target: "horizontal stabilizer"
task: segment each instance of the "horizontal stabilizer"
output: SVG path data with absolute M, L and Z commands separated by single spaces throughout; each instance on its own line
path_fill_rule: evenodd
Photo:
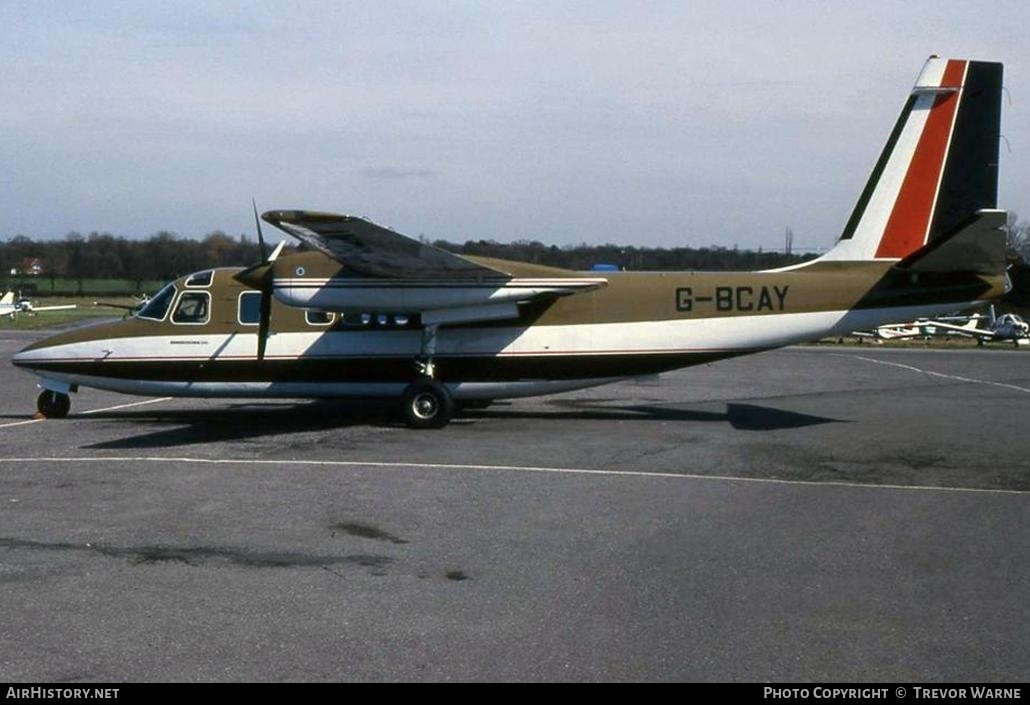
M 1006 210 L 982 209 L 951 233 L 929 243 L 895 265 L 897 269 L 915 273 L 932 273 L 965 272 L 988 275 L 1004 274 L 1006 267 L 1006 237 L 1003 229 L 1007 220 Z

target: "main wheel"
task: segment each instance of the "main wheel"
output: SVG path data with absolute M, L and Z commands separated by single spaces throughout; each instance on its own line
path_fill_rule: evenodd
M 454 402 L 448 390 L 441 384 L 433 379 L 422 378 L 408 385 L 404 392 L 402 399 L 402 414 L 409 427 L 419 429 L 434 429 L 441 428 L 449 422 L 454 413 Z
M 70 409 L 70 397 L 66 394 L 48 390 L 44 390 L 39 396 L 37 400 L 37 408 L 40 413 L 47 418 L 62 418 L 66 417 Z

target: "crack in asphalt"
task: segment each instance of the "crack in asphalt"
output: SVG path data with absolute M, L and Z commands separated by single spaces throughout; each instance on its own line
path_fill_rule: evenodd
M 0 548 L 87 553 L 128 560 L 132 564 L 153 564 L 167 562 L 175 562 L 194 566 L 219 561 L 250 568 L 324 567 L 328 565 L 350 564 L 371 568 L 380 568 L 395 562 L 393 557 L 374 554 L 355 554 L 336 556 L 280 552 L 248 552 L 227 547 L 207 546 L 194 546 L 182 547 L 158 545 L 121 547 L 98 544 L 81 544 L 66 542 L 40 542 L 0 536 Z

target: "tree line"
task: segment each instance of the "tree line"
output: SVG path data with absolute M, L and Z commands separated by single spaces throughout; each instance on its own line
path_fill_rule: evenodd
M 250 265 L 261 261 L 258 244 L 243 235 L 233 238 L 220 231 L 212 232 L 200 239 L 185 238 L 170 232 L 162 231 L 142 240 L 95 232 L 86 235 L 71 233 L 61 240 L 35 240 L 19 235 L 0 244 L 0 289 L 13 288 L 12 282 L 25 283 L 37 279 L 36 290 L 48 290 L 44 284 L 49 279 L 51 291 L 55 279 L 75 280 L 81 293 L 83 280 L 100 279 L 117 279 L 135 283 L 134 289 L 141 292 L 144 282 L 168 281 L 188 273 L 213 267 Z M 35 263 L 40 269 L 39 274 L 32 277 L 29 270 Z
M 55 279 L 76 281 L 81 293 L 83 280 L 110 279 L 132 282 L 136 291 L 142 291 L 143 282 L 168 281 L 189 273 L 213 267 L 248 266 L 261 261 L 257 242 L 245 235 L 231 236 L 215 230 L 200 238 L 183 237 L 163 230 L 144 239 L 133 239 L 101 232 L 71 233 L 59 240 L 36 240 L 19 235 L 0 243 L 0 291 L 14 288 L 15 281 L 23 286 L 34 280 L 37 285 L 25 287 L 39 291 L 54 290 Z M 534 240 L 522 240 L 506 243 L 489 240 L 470 240 L 463 243 L 435 240 L 432 245 L 460 254 L 508 259 L 576 270 L 587 270 L 599 263 L 633 271 L 740 271 L 776 268 L 796 264 L 812 258 L 814 254 L 786 254 L 781 252 L 721 247 L 650 247 L 607 244 L 550 245 Z M 1006 230 L 1010 251 L 1024 262 L 1030 262 L 1030 223 L 1010 214 Z M 42 271 L 33 277 L 25 271 L 34 262 Z
M 188 273 L 213 267 L 248 266 L 261 261 L 257 242 L 245 235 L 232 237 L 218 230 L 197 239 L 162 231 L 142 240 L 95 232 L 87 234 L 71 233 L 61 240 L 36 240 L 20 235 L 0 243 L 0 289 L 16 280 L 24 283 L 32 278 L 40 281 L 35 288 L 42 291 L 46 281 L 62 280 L 119 279 L 137 283 L 137 290 L 143 282 L 168 281 Z M 488 240 L 471 240 L 460 244 L 438 239 L 432 245 L 460 254 L 508 259 L 584 271 L 599 263 L 629 270 L 739 270 L 771 268 L 797 263 L 812 255 L 787 255 L 775 252 L 719 247 L 684 247 L 668 248 L 582 244 L 562 247 L 527 240 L 505 243 Z M 40 272 L 33 276 L 29 270 L 35 264 Z
M 815 256 L 811 254 L 786 254 L 778 252 L 720 247 L 679 247 L 671 248 L 616 245 L 612 244 L 594 245 L 584 243 L 561 247 L 534 241 L 522 240 L 510 243 L 501 243 L 490 240 L 467 241 L 461 245 L 442 240 L 436 240 L 433 245 L 459 254 L 513 260 L 580 271 L 587 270 L 596 265 L 611 265 L 621 270 L 638 271 L 740 271 L 775 268 L 799 263 Z

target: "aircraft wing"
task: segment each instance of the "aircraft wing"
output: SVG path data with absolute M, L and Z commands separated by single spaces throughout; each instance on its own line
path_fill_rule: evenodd
M 273 275 L 274 297 L 289 306 L 327 311 L 418 313 L 426 324 L 452 324 L 518 318 L 520 304 L 591 291 L 607 285 L 607 279 L 548 267 L 522 266 L 516 263 L 474 261 L 418 241 L 359 217 L 306 211 L 269 211 L 261 218 L 346 267 L 344 271 L 328 279 L 291 274 L 294 270 Z
M 509 273 L 473 262 L 465 258 L 409 237 L 360 217 L 309 211 L 290 210 L 286 211 L 270 211 L 263 214 L 262 219 L 357 272 L 369 276 L 399 279 L 480 280 L 486 279 L 503 280 L 512 278 Z
M 68 310 L 77 308 L 77 304 L 72 304 L 68 305 L 60 305 L 37 307 L 29 307 L 27 310 L 32 313 L 61 310 Z
M 922 330 L 910 324 L 899 324 L 895 325 L 887 325 L 876 328 L 871 334 L 871 336 L 885 340 L 899 340 L 918 337 L 922 337 L 926 334 Z
M 946 323 L 935 320 L 928 323 L 936 328 L 945 330 L 973 337 L 977 337 L 987 339 L 993 339 L 997 335 L 990 329 L 967 327 Z

